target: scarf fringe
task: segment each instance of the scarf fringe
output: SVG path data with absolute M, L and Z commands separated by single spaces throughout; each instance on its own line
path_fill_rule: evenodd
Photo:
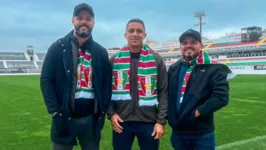
M 112 94 L 112 98 L 111 99 L 115 101 L 120 100 L 131 100 L 132 99 L 130 94 Z
M 147 100 L 149 101 L 145 100 L 147 101 L 143 100 L 140 100 L 139 102 L 139 106 L 152 106 L 160 104 L 159 103 L 157 99 L 153 99 L 155 100 Z
M 76 99 L 80 98 L 93 99 L 94 99 L 94 93 L 92 92 L 78 91 L 80 92 L 75 92 L 75 98 L 78 98 Z
M 227 80 L 235 78 L 235 76 L 238 74 L 234 74 L 233 71 L 231 74 L 230 72 L 227 76 Z

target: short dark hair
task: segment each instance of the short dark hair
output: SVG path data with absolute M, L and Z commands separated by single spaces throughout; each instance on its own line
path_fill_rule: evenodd
M 127 29 L 128 25 L 129 24 L 133 22 L 139 23 L 143 25 L 143 26 L 145 30 L 145 25 L 143 21 L 141 19 L 136 18 L 129 20 L 126 27 Z

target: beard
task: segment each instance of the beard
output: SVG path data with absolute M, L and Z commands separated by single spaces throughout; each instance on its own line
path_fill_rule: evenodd
M 86 38 L 90 36 L 92 31 L 92 27 L 91 29 L 89 26 L 85 25 L 82 25 L 78 26 L 74 26 L 76 35 L 77 35 L 82 38 Z M 87 32 L 82 31 L 81 29 L 82 27 L 86 27 L 87 28 Z
M 186 54 L 186 52 L 184 52 L 183 51 L 182 56 L 186 61 L 190 61 L 194 59 L 199 56 L 200 52 L 196 52 L 193 48 L 194 51 L 194 53 L 192 54 Z M 188 48 L 191 49 L 192 49 L 192 48 Z
M 197 57 L 195 55 L 191 55 L 187 56 L 183 54 L 183 56 L 182 54 L 183 58 L 187 61 L 190 61 L 194 59 L 195 58 Z

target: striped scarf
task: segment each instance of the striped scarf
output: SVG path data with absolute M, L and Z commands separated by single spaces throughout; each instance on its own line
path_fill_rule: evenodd
M 140 56 L 138 64 L 138 73 L 137 77 L 138 87 L 138 91 L 139 105 L 142 106 L 149 106 L 156 105 L 158 104 L 157 95 L 157 68 L 154 56 L 153 55 L 151 50 L 148 45 L 144 45 L 140 53 Z M 130 84 L 130 74 L 131 76 L 130 64 L 131 60 L 130 55 L 130 50 L 128 46 L 125 46 L 117 53 L 114 60 L 113 69 L 112 92 L 112 100 L 131 100 L 130 89 L 131 89 Z
M 202 51 L 201 51 L 200 55 L 194 59 L 190 61 L 187 61 L 183 58 L 180 59 L 180 60 L 182 63 L 191 64 L 191 65 L 188 69 L 185 75 L 182 86 L 181 91 L 180 103 L 182 103 L 186 88 L 192 71 L 194 68 L 196 64 L 217 64 L 218 62 L 211 60 L 208 54 Z
M 92 59 L 89 50 L 85 50 L 85 53 L 84 53 L 79 49 L 78 67 L 77 70 L 77 85 L 75 93 L 75 97 L 76 99 L 80 98 L 93 99 L 94 97 L 94 90 L 92 87 L 92 76 L 91 61 Z

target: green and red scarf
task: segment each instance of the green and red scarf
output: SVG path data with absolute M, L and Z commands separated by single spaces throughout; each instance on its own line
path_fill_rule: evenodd
M 195 65 L 200 64 L 218 64 L 218 62 L 211 59 L 207 53 L 202 51 L 201 51 L 199 56 L 192 60 L 191 61 L 187 61 L 183 58 L 182 57 L 179 61 L 183 62 L 181 63 L 189 64 L 191 65 L 188 69 L 185 75 L 182 86 L 181 91 L 180 103 L 182 103 L 184 95 L 186 90 L 187 84 L 188 84 L 191 73 L 193 70 L 195 66 Z M 234 75 L 228 67 L 228 74 L 227 79 L 229 79 L 234 77 Z
M 85 50 L 85 53 L 80 50 L 82 49 L 79 49 L 79 54 L 77 72 L 77 85 L 75 93 L 75 97 L 76 99 L 80 98 L 93 99 L 94 97 L 94 90 L 92 87 L 92 74 L 91 61 L 92 59 L 89 50 Z
M 140 55 L 138 66 L 138 74 L 137 79 L 138 85 L 138 89 L 139 105 L 142 106 L 149 106 L 156 105 L 158 104 L 157 93 L 157 68 L 154 56 L 153 55 L 151 50 L 148 45 L 144 45 L 141 50 Z M 128 46 L 125 46 L 117 53 L 114 60 L 113 69 L 112 92 L 112 100 L 116 101 L 119 100 L 131 100 L 130 89 L 131 88 L 130 83 L 130 74 L 131 76 L 130 65 L 131 59 L 130 54 L 130 50 Z

